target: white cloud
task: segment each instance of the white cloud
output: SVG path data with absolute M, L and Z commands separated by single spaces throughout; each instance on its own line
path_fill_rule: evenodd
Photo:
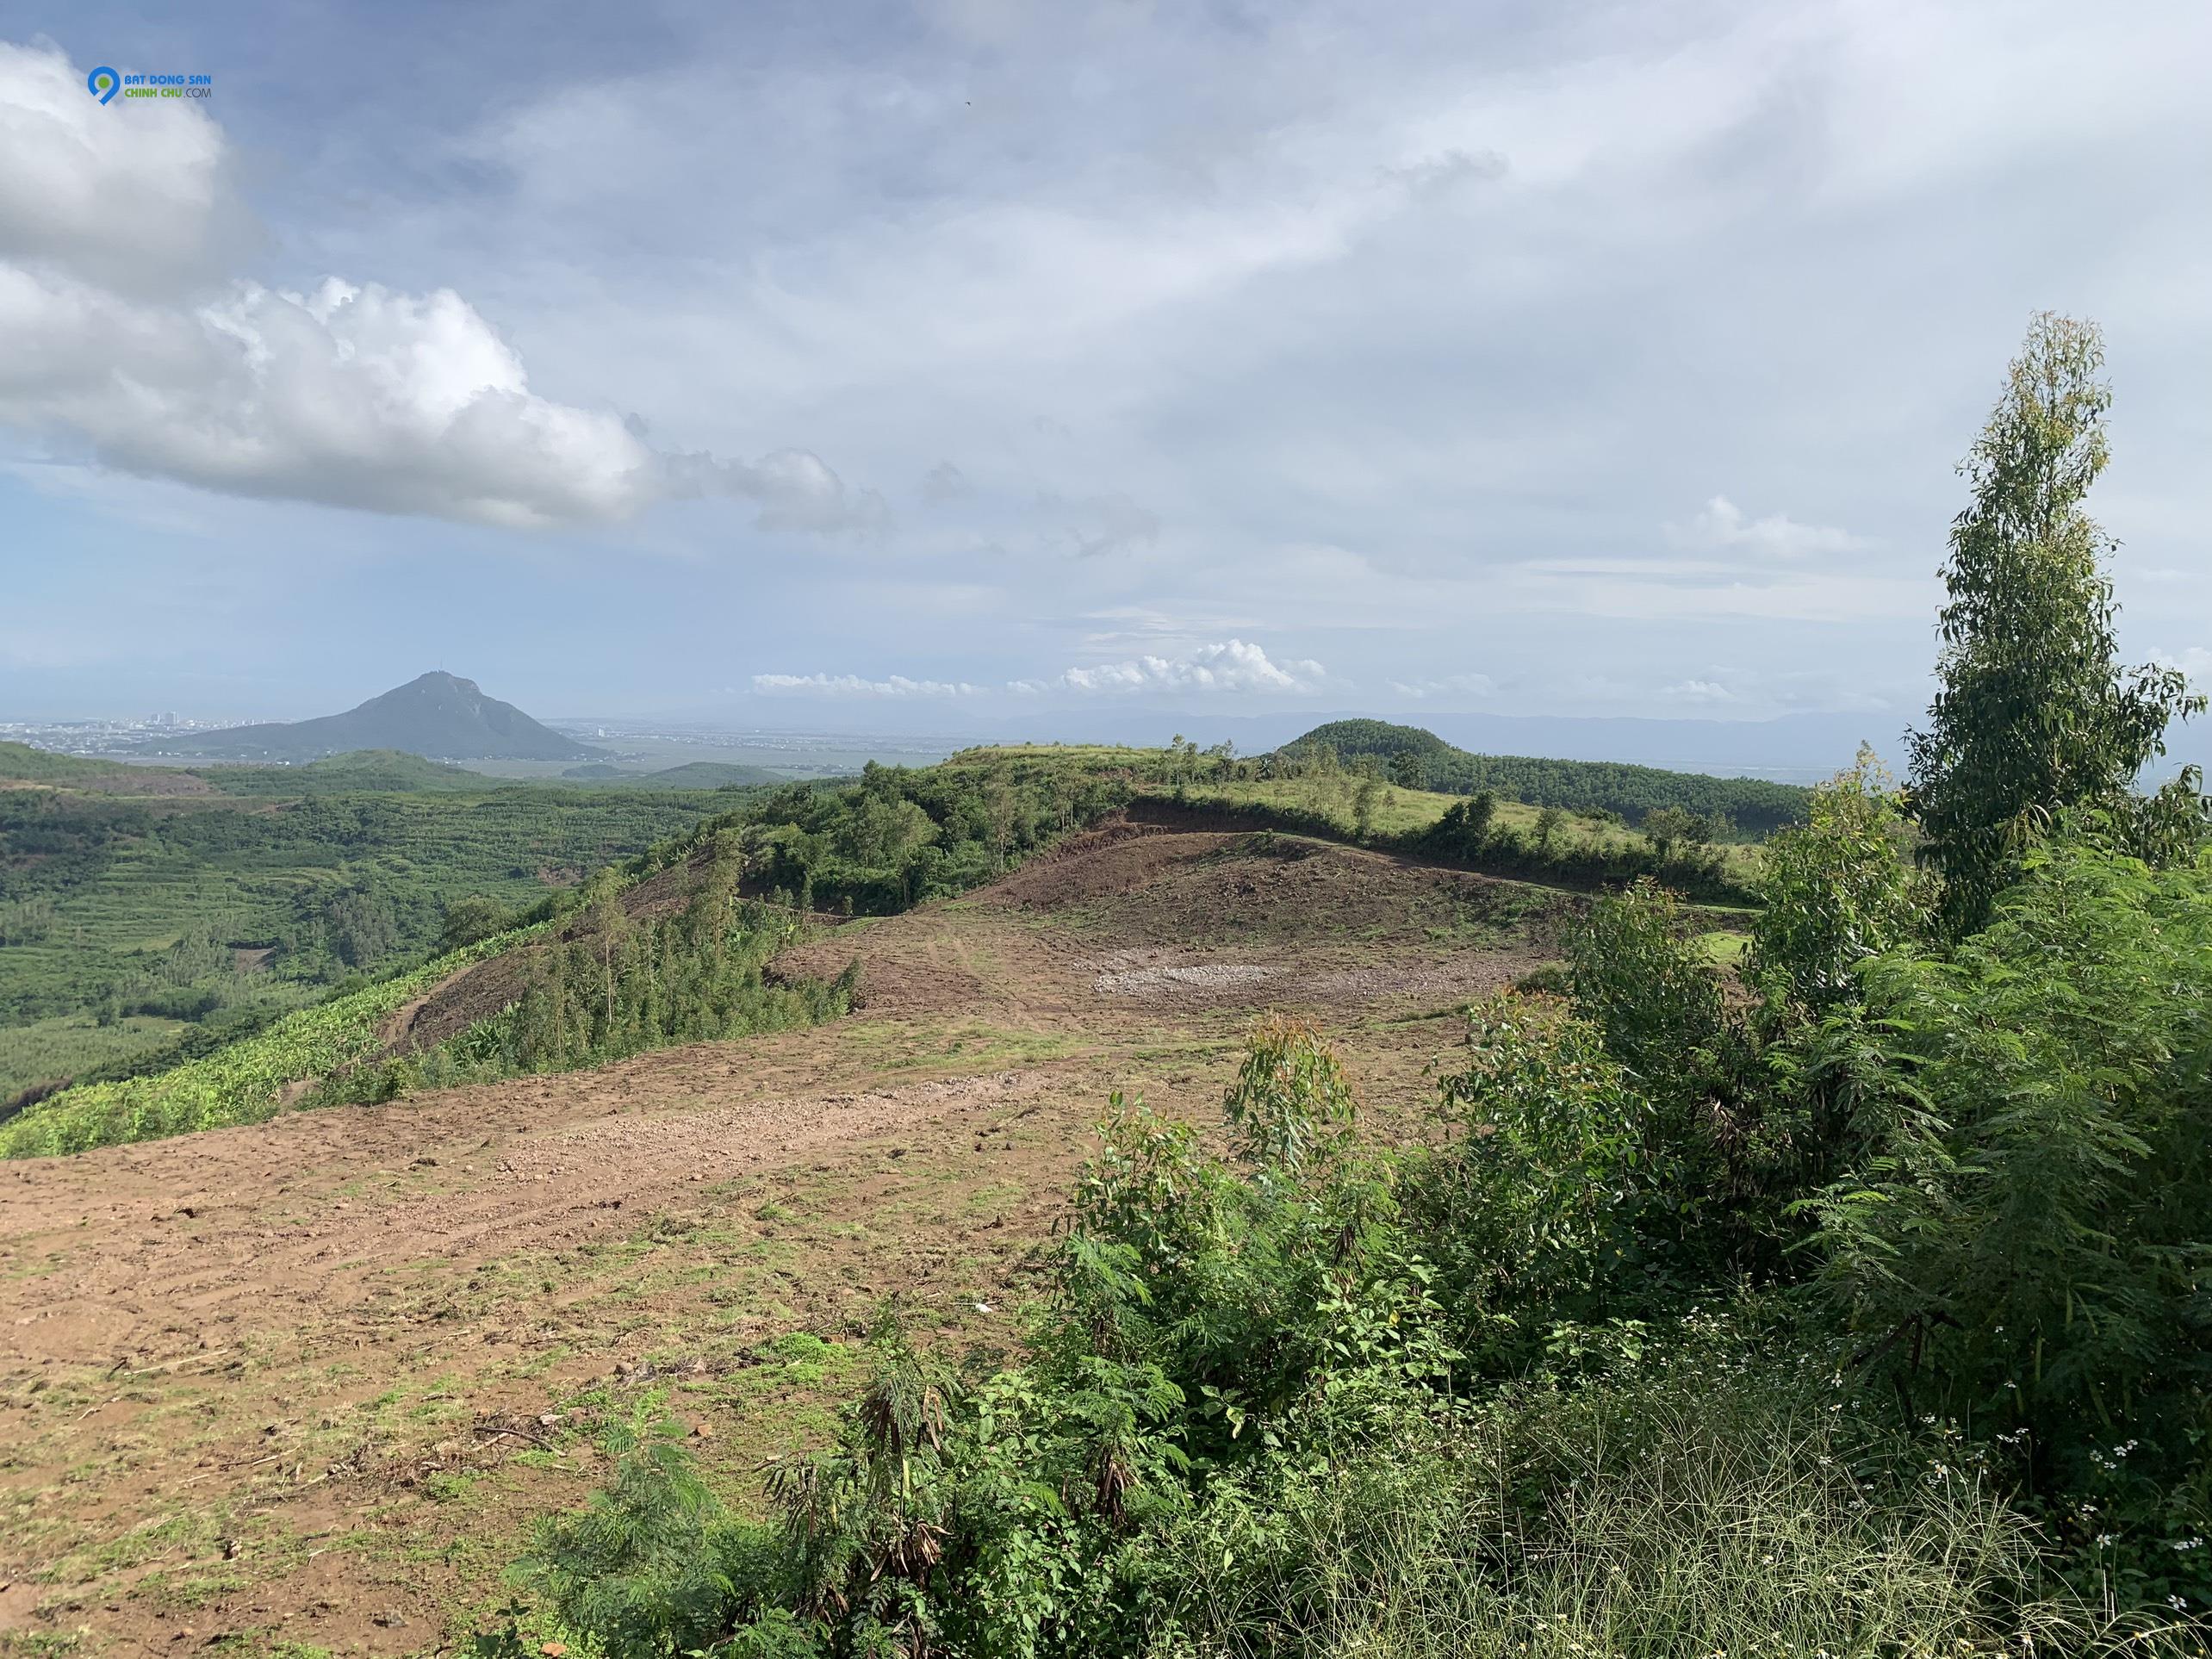
M 830 532 L 879 526 L 886 513 L 873 491 L 851 489 L 814 453 L 783 449 L 750 463 L 657 453 L 642 442 L 642 424 L 532 394 L 520 356 L 467 301 L 449 288 L 419 295 L 330 277 L 306 294 L 237 280 L 213 288 L 198 280 L 245 221 L 229 190 L 230 156 L 221 129 L 190 104 L 162 99 L 103 108 L 59 51 L 0 46 L 0 420 L 85 449 L 108 467 L 232 493 L 530 528 L 619 520 L 664 495 L 713 491 L 757 502 L 763 529 Z
M 219 127 L 191 101 L 165 99 L 103 105 L 87 92 L 85 78 L 60 51 L 0 43 L 0 259 L 68 269 L 128 292 L 160 291 L 214 273 L 216 261 L 250 231 L 250 220 L 234 196 L 229 153 Z
M 1327 677 L 1320 663 L 1304 660 L 1272 661 L 1259 645 L 1234 638 L 1202 646 L 1177 658 L 1150 654 L 1115 662 L 1072 668 L 1048 679 L 1022 679 L 1004 682 L 1003 692 L 1028 696 L 1058 693 L 1091 697 L 1154 693 L 1302 693 L 1318 690 Z M 759 694 L 836 698 L 964 698 L 987 694 L 994 689 L 966 682 L 918 680 L 896 674 L 876 680 L 852 674 L 762 673 L 752 676 L 752 688 Z
M 1418 681 L 1392 680 L 1392 688 L 1401 695 L 1416 699 L 1446 694 L 1486 696 L 1495 688 L 1491 676 L 1477 673 L 1463 672 Z
M 1379 176 L 1387 182 L 1401 187 L 1415 200 L 1433 201 L 1446 197 L 1465 186 L 1503 179 L 1508 170 L 1507 158 L 1491 149 L 1473 153 L 1464 149 L 1452 148 L 1406 165 L 1379 169 Z
M 1715 680 L 1691 678 L 1663 687 L 1659 694 L 1662 697 L 1677 701 L 1706 705 L 1737 701 L 1737 693 L 1727 687 Z
M 1764 556 L 1797 558 L 1816 553 L 1845 551 L 1864 545 L 1861 539 L 1840 528 L 1801 524 L 1780 513 L 1753 520 L 1726 497 L 1715 494 L 1687 524 L 1669 523 L 1663 527 L 1668 544 L 1678 548 L 1709 550 L 1742 550 Z
M 2178 669 L 2193 682 L 2202 684 L 2212 680 L 2212 649 L 2203 646 L 2190 646 L 2177 652 L 2154 647 L 2147 654 L 2151 662 L 2162 666 Z
M 309 295 L 237 283 L 224 298 L 192 308 L 140 303 L 78 282 L 0 264 L 0 337 L 32 342 L 29 351 L 0 357 L 0 418 L 74 438 L 115 469 L 236 493 L 520 526 L 612 519 L 631 513 L 661 488 L 657 460 L 613 415 L 551 402 L 529 392 L 520 360 L 463 298 L 449 290 L 418 296 L 328 280 Z
M 837 698 L 953 698 L 979 695 L 985 688 L 967 683 L 917 680 L 895 674 L 882 680 L 871 680 L 854 675 L 817 673 L 801 675 L 785 674 L 755 674 L 751 681 L 755 692 L 767 695 L 793 695 Z
M 1317 689 L 1327 674 L 1320 663 L 1308 660 L 1272 661 L 1258 644 L 1234 638 L 1202 646 L 1178 659 L 1149 654 L 1116 662 L 1070 668 L 1051 680 L 1016 682 L 1016 688 L 1027 691 L 1064 690 L 1086 695 L 1115 695 L 1165 692 L 1303 693 Z

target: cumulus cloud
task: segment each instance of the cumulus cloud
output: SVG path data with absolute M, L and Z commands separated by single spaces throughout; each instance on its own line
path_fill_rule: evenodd
M 1321 664 L 1309 660 L 1272 661 L 1258 644 L 1233 638 L 1204 645 L 1177 659 L 1151 654 L 1111 663 L 1069 668 L 1051 680 L 1016 682 L 1016 689 L 1027 691 L 1063 690 L 1086 695 L 1123 695 L 1152 693 L 1298 693 L 1316 690 L 1327 676 Z
M 234 190 L 230 158 L 220 129 L 195 103 L 179 98 L 104 106 L 88 95 L 85 78 L 59 51 L 0 43 L 0 260 L 73 270 L 111 289 L 136 293 L 163 291 L 215 274 L 219 259 L 252 230 Z
M 2193 682 L 2202 683 L 2212 680 L 2212 649 L 2203 646 L 2190 646 L 2177 652 L 2155 647 L 2148 654 L 2150 662 L 2180 671 Z
M 851 489 L 815 454 L 786 449 L 750 463 L 657 453 L 644 444 L 643 420 L 550 401 L 531 391 L 521 357 L 465 299 L 450 289 L 417 295 L 332 277 L 304 294 L 211 277 L 245 220 L 230 185 L 231 155 L 219 127 L 183 100 L 103 106 L 84 93 L 84 77 L 59 50 L 0 46 L 0 421 L 46 435 L 118 469 L 232 493 L 530 528 L 617 520 L 668 494 L 723 493 L 757 503 L 762 528 L 827 533 L 879 525 L 884 505 L 873 491 Z
M 189 308 L 141 303 L 72 280 L 0 264 L 0 335 L 29 345 L 0 358 L 0 417 L 79 441 L 106 465 L 229 492 L 527 527 L 626 517 L 660 489 L 658 462 L 616 416 L 552 402 L 530 393 L 520 360 L 465 301 L 448 289 L 419 297 L 329 280 L 308 295 L 239 283 L 220 299 Z
M 1801 524 L 1780 513 L 1753 520 L 1725 496 L 1716 495 L 1687 524 L 1669 523 L 1663 527 L 1668 541 L 1675 547 L 1704 550 L 1739 550 L 1760 556 L 1793 558 L 1819 553 L 1849 550 L 1864 545 L 1861 538 L 1841 528 Z
M 1707 705 L 1737 701 L 1736 693 L 1716 680 L 1692 678 L 1665 687 L 1660 693 L 1661 696 L 1676 701 Z
M 752 675 L 753 690 L 763 695 L 792 695 L 839 698 L 959 698 L 980 694 L 985 688 L 966 683 L 912 679 L 895 674 L 881 680 L 872 680 L 852 674 L 767 673 Z
M 1050 678 L 1007 680 L 1003 691 L 1026 696 L 1058 693 L 1087 696 L 1234 693 L 1302 693 L 1318 690 L 1327 677 L 1322 664 L 1307 660 L 1272 661 L 1259 645 L 1235 638 L 1203 645 L 1177 657 L 1148 655 L 1103 664 L 1071 668 Z M 764 673 L 752 675 L 752 689 L 763 695 L 839 698 L 952 698 L 985 695 L 996 689 L 961 681 L 942 681 L 897 675 L 875 680 L 854 674 Z
M 1393 689 L 1403 696 L 1418 699 L 1440 695 L 1455 694 L 1481 696 L 1489 694 L 1495 687 L 1490 676 L 1478 673 L 1463 672 L 1418 681 L 1391 681 Z

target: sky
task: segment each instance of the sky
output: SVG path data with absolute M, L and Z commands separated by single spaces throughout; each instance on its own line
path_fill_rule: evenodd
M 145 714 L 298 718 L 444 667 L 542 716 L 680 714 L 830 730 L 1131 707 L 1767 718 L 1811 711 L 1905 718 L 1926 700 L 1945 529 L 1965 498 L 1955 473 L 2037 308 L 2095 319 L 2109 341 L 2114 461 L 2091 505 L 2114 536 L 2126 648 L 2212 679 L 2212 9 L 2196 0 L 2049 3 L 1171 3 L 932 0 L 916 4 L 120 4 L 0 2 L 0 718 Z M 206 75 L 206 96 L 94 96 L 88 75 Z

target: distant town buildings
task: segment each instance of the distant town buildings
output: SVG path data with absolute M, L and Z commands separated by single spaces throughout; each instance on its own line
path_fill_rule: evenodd
M 170 711 L 128 720 L 0 721 L 0 739 L 71 755 L 85 755 L 161 754 L 161 739 L 193 732 L 208 732 L 254 723 L 242 719 L 218 720 L 191 718 Z

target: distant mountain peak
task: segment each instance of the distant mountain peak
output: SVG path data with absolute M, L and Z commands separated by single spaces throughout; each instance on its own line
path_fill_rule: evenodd
M 438 668 L 376 696 L 343 713 L 302 721 L 246 726 L 205 735 L 194 741 L 193 752 L 239 759 L 300 761 L 354 750 L 382 749 L 446 761 L 500 760 L 583 761 L 605 752 L 577 742 L 540 724 L 515 705 L 487 695 L 475 681 Z

